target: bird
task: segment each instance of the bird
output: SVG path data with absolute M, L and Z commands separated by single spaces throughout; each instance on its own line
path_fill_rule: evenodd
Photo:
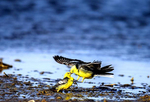
M 71 86 L 72 86 L 74 79 L 75 78 L 71 77 L 71 73 L 70 72 L 66 72 L 64 76 L 64 78 L 59 81 L 58 82 L 54 87 L 57 91 L 58 93 L 60 90 L 67 89 Z
M 62 56 L 56 55 L 52 57 L 54 58 L 54 60 L 59 63 L 62 64 L 69 66 L 71 66 L 70 72 L 72 73 L 70 74 L 75 73 L 77 75 L 78 75 L 77 81 L 78 80 L 79 80 L 80 77 L 82 77 L 82 81 L 80 82 L 83 82 L 85 78 L 86 79 L 90 79 L 97 75 L 102 74 L 108 74 L 106 73 L 110 74 L 108 72 L 112 71 L 115 69 L 111 66 L 113 65 L 109 65 L 102 67 L 101 66 L 101 61 L 95 61 L 95 60 L 92 62 L 85 62 L 81 60 L 77 59 L 73 59 L 64 57 Z

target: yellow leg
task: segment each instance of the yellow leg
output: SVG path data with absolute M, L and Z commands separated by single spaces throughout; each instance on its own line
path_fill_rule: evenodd
M 56 88 L 57 92 L 58 92 L 63 88 L 61 86 Z
M 85 78 L 83 77 L 82 81 L 80 82 L 83 82 Z
M 79 80 L 80 76 L 78 76 L 77 81 Z
M 56 91 L 59 92 L 61 90 L 59 89 Z

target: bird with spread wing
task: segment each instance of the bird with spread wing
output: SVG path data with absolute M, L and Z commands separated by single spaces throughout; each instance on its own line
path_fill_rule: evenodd
M 61 64 L 68 65 L 66 66 L 71 66 L 71 70 L 69 71 L 72 73 L 76 73 L 74 74 L 78 75 L 78 76 L 77 80 L 79 80 L 80 77 L 84 78 L 82 80 L 83 83 L 84 79 L 89 79 L 93 78 L 95 75 L 102 74 L 106 74 L 106 73 L 114 70 L 114 68 L 110 65 L 106 65 L 108 66 L 101 67 L 101 61 L 85 62 L 81 60 L 76 59 L 72 59 L 56 55 L 56 56 L 53 57 L 55 61 Z

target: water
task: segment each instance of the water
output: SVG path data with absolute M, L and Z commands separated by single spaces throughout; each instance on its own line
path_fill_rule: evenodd
M 108 56 L 100 54 L 91 54 L 90 52 L 84 53 L 83 52 L 85 51 L 71 52 L 63 52 L 59 53 L 49 52 L 39 52 L 41 51 L 33 52 L 18 52 L 20 53 L 12 52 L 7 52 L 3 51 L 5 52 L 1 52 L 1 57 L 5 58 L 4 59 L 3 62 L 13 65 L 13 68 L 8 69 L 4 70 L 0 73 L 0 75 L 3 75 L 3 71 L 4 72 L 8 74 L 21 74 L 22 76 L 26 76 L 30 78 L 36 78 L 40 80 L 47 85 L 56 85 L 55 80 L 63 78 L 64 74 L 71 70 L 67 66 L 59 64 L 58 63 L 54 61 L 53 56 L 57 54 L 72 58 L 78 58 L 85 61 L 101 60 L 102 62 L 102 66 L 110 64 L 114 67 L 114 71 L 111 72 L 115 75 L 107 76 L 96 76 L 92 79 L 85 79 L 83 83 L 78 82 L 77 85 L 73 85 L 75 88 L 75 86 L 85 88 L 91 88 L 94 86 L 99 87 L 103 82 L 105 85 L 114 84 L 122 84 L 120 85 L 127 84 L 131 84 L 131 78 L 134 78 L 134 82 L 133 86 L 140 87 L 142 87 L 142 88 L 131 89 L 130 87 L 125 88 L 118 86 L 114 86 L 114 88 L 118 90 L 123 90 L 124 94 L 128 93 L 132 93 L 131 96 L 138 94 L 144 94 L 141 92 L 146 92 L 146 94 L 149 94 L 148 89 L 147 91 L 148 87 L 150 81 L 148 77 L 149 76 L 150 76 L 149 72 L 150 70 L 149 68 L 150 64 L 146 61 L 142 61 L 124 60 L 116 57 Z M 102 96 L 97 97 L 93 96 L 94 97 L 89 97 L 85 95 L 82 99 L 88 99 L 101 100 L 105 98 L 108 99 L 113 100 L 117 100 L 111 96 L 107 96 L 101 97 Z M 119 100 L 133 100 L 136 98 L 122 98 Z M 24 79 L 22 78 L 17 80 L 25 81 L 29 81 L 28 79 Z M 16 59 L 21 59 L 21 62 L 17 62 L 13 61 Z M 70 99 L 81 99 L 79 96 L 79 98 L 75 97 L 71 97 Z M 72 77 L 76 79 L 77 79 L 77 76 L 73 74 Z M 50 82 L 45 79 L 46 78 L 50 78 Z M 146 88 L 144 88 L 143 83 L 146 84 Z M 34 86 L 38 85 L 36 81 Z M 41 72 L 45 72 L 44 74 L 40 74 Z M 83 79 L 81 78 L 78 80 L 80 81 Z M 124 75 L 122 76 L 119 75 Z
M 81 59 L 85 61 L 101 60 L 102 62 L 102 66 L 110 64 L 114 67 L 115 70 L 113 71 L 114 75 L 108 76 L 97 76 L 93 78 L 95 79 L 86 79 L 85 78 L 85 83 L 80 83 L 79 85 L 86 87 L 92 87 L 93 85 L 94 84 L 90 84 L 86 83 L 86 82 L 91 82 L 95 83 L 95 85 L 99 85 L 103 82 L 109 84 L 114 84 L 119 82 L 120 83 L 124 84 L 128 83 L 129 85 L 131 82 L 130 80 L 133 76 L 135 85 L 141 86 L 141 83 L 147 83 L 149 82 L 149 78 L 146 77 L 149 76 L 149 68 L 150 64 L 148 62 L 142 61 L 135 61 L 121 60 L 118 58 L 109 57 L 104 55 L 96 55 L 95 57 L 94 53 L 92 57 L 92 55 L 88 56 L 88 54 L 84 54 L 72 53 L 74 54 L 68 53 L 62 53 L 60 54 L 66 56 L 66 57 L 77 58 Z M 18 74 L 29 75 L 30 77 L 41 78 L 46 78 L 57 79 L 62 78 L 65 73 L 66 72 L 70 71 L 70 67 L 69 69 L 67 66 L 59 64 L 58 63 L 54 61 L 53 56 L 57 54 L 55 53 L 53 54 L 36 52 L 22 53 L 24 52 L 18 53 L 13 52 L 10 54 L 7 53 L 9 52 L 1 52 L 3 58 L 5 63 L 9 62 L 14 67 L 8 70 L 4 70 L 4 72 L 11 74 L 12 73 Z M 44 71 L 45 72 L 50 72 L 53 74 L 47 73 L 42 75 L 39 73 Z M 21 62 L 17 62 L 13 61 L 17 58 L 21 59 Z M 77 79 L 77 76 L 75 75 L 72 76 Z M 88 85 L 83 85 L 83 84 L 87 84 Z M 69 55 L 71 55 L 72 56 L 67 56 Z M 124 76 L 119 76 L 122 75 Z M 80 80 L 81 81 L 82 77 Z
M 116 0 L 112 2 L 111 0 L 103 1 L 93 0 L 95 1 L 87 0 L 74 0 L 71 2 L 68 0 L 65 2 L 57 0 L 41 0 L 35 1 L 25 0 L 12 2 L 9 0 L 4 1 L 0 1 L 0 16 L 1 14 L 0 23 L 0 57 L 4 58 L 3 62 L 8 63 L 13 65 L 13 67 L 0 73 L 2 76 L 3 72 L 10 74 L 12 73 L 17 74 L 22 74 L 22 75 L 41 79 L 45 78 L 49 78 L 53 80 L 62 78 L 65 72 L 69 71 L 69 68 L 64 65 L 61 65 L 55 62 L 52 57 L 53 56 L 58 54 L 69 58 L 73 58 L 80 59 L 85 61 L 89 61 L 98 60 L 102 61 L 102 66 L 110 64 L 114 65 L 114 76 L 104 77 L 106 76 L 97 76 L 92 79 L 86 79 L 84 83 L 79 83 L 78 86 L 81 87 L 87 87 L 98 86 L 102 83 L 109 84 L 114 84 L 118 83 L 125 84 L 129 84 L 132 82 L 130 80 L 133 76 L 134 80 L 134 85 L 138 86 L 142 86 L 142 83 L 150 83 L 148 76 L 149 76 L 150 66 L 149 62 L 150 60 L 150 21 L 150 17 L 149 0 L 141 1 L 136 0 L 132 0 L 120 1 Z M 14 59 L 21 59 L 21 62 L 15 62 Z M 41 71 L 47 72 L 51 72 L 52 74 L 48 73 L 40 74 Z M 139 92 L 139 90 L 128 90 L 130 91 Z M 72 75 L 76 80 L 77 76 Z M 88 84 L 88 82 L 92 82 L 92 84 Z M 120 74 L 124 77 L 119 76 Z

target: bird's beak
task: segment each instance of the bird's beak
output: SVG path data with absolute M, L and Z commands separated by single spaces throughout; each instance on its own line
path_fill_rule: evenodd
M 70 75 L 73 73 L 69 72 Z
M 70 71 L 71 74 L 75 72 L 74 71 L 72 68 Z

